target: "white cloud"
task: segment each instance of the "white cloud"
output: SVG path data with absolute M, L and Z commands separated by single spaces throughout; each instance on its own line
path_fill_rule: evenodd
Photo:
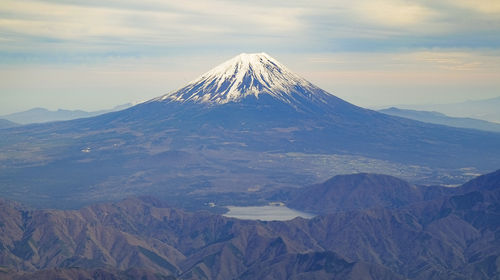
M 130 10 L 116 9 L 104 7 L 87 6 L 65 5 L 33 1 L 18 1 L 4 0 L 8 2 L 0 8 L 1 11 L 7 14 L 12 14 L 12 18 L 4 18 L 0 20 L 0 28 L 8 32 L 15 32 L 21 34 L 65 40 L 86 40 L 98 37 L 106 37 L 115 38 L 120 37 L 125 38 L 129 37 L 146 38 L 152 35 L 163 26 L 179 27 L 177 23 L 182 16 L 164 11 Z M 158 24 L 154 29 L 148 28 L 152 26 L 144 26 L 143 22 Z
M 460 7 L 476 11 L 481 13 L 488 14 L 500 14 L 500 1 L 496 0 L 454 0 L 450 1 L 451 0 L 447 1 L 452 5 L 456 5 Z
M 424 5 L 419 4 L 418 1 L 388 0 L 365 0 L 363 1 L 354 1 L 353 9 L 358 16 L 363 20 L 367 20 L 373 23 L 390 26 L 411 26 L 420 25 L 427 22 L 436 15 L 436 12 Z
M 4 43 L 0 50 L 32 49 L 34 53 L 52 50 L 56 47 L 59 51 L 78 52 L 85 48 L 112 52 L 122 49 L 131 53 L 140 52 L 147 55 L 151 48 L 215 48 L 226 47 L 258 49 L 264 50 L 270 47 L 281 48 L 311 49 L 348 48 L 354 45 L 363 49 L 370 49 L 372 43 L 376 48 L 390 48 L 396 46 L 428 45 L 432 47 L 447 44 L 438 35 L 450 36 L 458 44 L 470 44 L 473 38 L 475 44 L 481 44 L 480 33 L 485 30 L 491 32 L 500 22 L 486 22 L 479 16 L 468 15 L 467 21 L 462 20 L 463 16 L 454 14 L 458 7 L 473 7 L 470 0 L 457 0 L 456 3 L 400 0 L 359 0 L 355 1 L 325 0 L 310 2 L 295 0 L 266 2 L 259 0 L 254 1 L 198 0 L 185 1 L 133 0 L 89 0 L 85 1 L 35 0 L 18 1 L 12 0 L 3 0 L 0 10 L 0 35 Z M 479 0 L 475 9 L 493 12 L 497 10 L 497 2 Z M 409 37 L 404 42 L 401 37 Z
M 273 7 L 263 10 L 244 2 L 222 1 L 195 1 L 184 2 L 165 1 L 127 2 L 119 8 L 115 2 L 105 2 L 98 5 L 61 4 L 56 2 L 4 0 L 0 8 L 0 12 L 11 16 L 0 18 L 0 32 L 64 40 L 96 40 L 100 42 L 110 43 L 114 40 L 146 45 L 151 44 L 159 45 L 163 44 L 180 45 L 197 41 L 213 41 L 228 34 L 249 35 L 247 34 L 264 35 L 277 34 L 301 30 L 302 25 L 299 19 L 301 12 L 298 8 Z M 138 4 L 142 8 L 135 8 Z
M 495 62 L 491 60 L 491 57 L 485 57 L 481 55 L 476 53 L 452 51 L 448 52 L 436 52 L 427 51 L 421 52 L 414 53 L 410 56 L 418 62 L 422 62 L 428 64 L 432 67 L 435 67 L 451 71 L 489 71 Z M 498 56 L 495 60 L 499 62 Z

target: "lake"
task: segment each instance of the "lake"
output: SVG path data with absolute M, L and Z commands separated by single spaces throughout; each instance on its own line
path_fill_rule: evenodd
M 229 212 L 225 213 L 224 216 L 229 217 L 248 220 L 277 221 L 283 221 L 290 220 L 296 217 L 300 217 L 308 219 L 314 217 L 315 215 L 291 209 L 285 206 L 280 206 L 269 205 L 265 206 L 250 206 L 246 207 L 234 206 L 226 206 L 229 210 Z

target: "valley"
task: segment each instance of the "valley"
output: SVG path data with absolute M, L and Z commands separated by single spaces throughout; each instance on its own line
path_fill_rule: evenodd
M 138 194 L 154 194 L 173 203 L 188 203 L 193 206 L 221 194 L 231 195 L 238 192 L 240 198 L 231 201 L 238 204 L 265 203 L 263 199 L 270 193 L 283 188 L 298 188 L 319 182 L 335 175 L 361 172 L 387 174 L 399 177 L 417 184 L 431 185 L 436 184 L 457 185 L 476 176 L 478 171 L 474 169 L 434 169 L 424 166 L 408 165 L 359 156 L 268 152 L 253 152 L 226 148 L 222 150 L 202 150 L 195 153 L 186 151 L 169 151 L 152 155 L 112 153 L 113 158 L 105 159 L 111 155 L 106 153 L 102 154 L 96 149 L 88 153 L 76 151 L 76 156 L 33 167 L 4 167 L 0 177 L 1 188 L 0 193 L 2 197 L 24 202 L 36 207 L 76 208 L 100 201 L 111 201 Z M 218 200 L 222 198 L 212 198 Z
M 459 187 L 436 192 L 430 187 L 418 187 L 395 177 L 373 174 L 358 174 L 337 176 L 317 186 L 303 189 L 302 193 L 292 194 L 288 198 L 314 196 L 320 192 L 317 188 L 328 188 L 331 192 L 311 201 L 305 200 L 296 207 L 322 209 L 321 214 L 311 219 L 296 218 L 288 221 L 256 221 L 233 219 L 204 211 L 192 212 L 176 209 L 157 199 L 149 197 L 131 198 L 118 202 L 96 204 L 77 210 L 33 210 L 9 201 L 0 200 L 0 256 L 3 267 L 0 271 L 3 279 L 51 279 L 55 277 L 75 277 L 82 275 L 97 277 L 145 277 L 149 279 L 290 279 L 298 278 L 339 279 L 496 279 L 500 274 L 498 263 L 500 247 L 496 238 L 500 228 L 499 196 L 500 171 L 476 178 Z

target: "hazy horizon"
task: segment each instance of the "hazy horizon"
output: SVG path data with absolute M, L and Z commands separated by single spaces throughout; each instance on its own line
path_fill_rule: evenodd
M 469 99 L 465 99 L 461 101 L 457 101 L 446 103 L 411 103 L 389 104 L 366 106 L 364 107 L 366 108 L 374 110 L 386 109 L 392 107 L 396 107 L 402 109 L 425 110 L 425 106 L 439 105 L 458 104 L 468 102 L 480 101 L 484 101 L 496 99 L 500 98 L 500 96 L 496 96 L 494 97 L 487 98 Z M 53 112 L 59 110 L 78 111 L 91 112 L 106 111 L 116 109 L 120 109 L 120 107 L 129 105 L 133 106 L 138 104 L 149 100 L 137 100 L 119 104 L 111 104 L 110 107 L 101 106 L 91 107 L 87 110 L 83 109 L 79 107 L 70 108 L 62 107 L 46 107 L 38 106 L 19 111 L 14 111 L 0 115 L 8 115 L 27 111 L 35 109 L 45 109 Z M 360 104 L 352 103 L 355 105 L 359 105 Z

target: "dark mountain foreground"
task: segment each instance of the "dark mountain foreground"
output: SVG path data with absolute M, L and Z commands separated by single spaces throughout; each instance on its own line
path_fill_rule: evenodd
M 176 278 L 172 276 L 167 276 L 150 271 L 137 269 L 129 269 L 125 271 L 121 271 L 116 269 L 107 269 L 101 268 L 93 269 L 71 268 L 56 268 L 54 269 L 41 270 L 33 272 L 16 272 L 0 269 L 0 278 L 7 280 L 30 280 L 34 279 L 41 280 L 52 280 L 56 279 L 60 280 L 65 279 L 72 280 L 77 279 L 82 280 L 103 279 L 101 280 L 136 279 L 161 280 L 175 280 Z
M 413 203 L 431 200 L 456 193 L 459 189 L 439 186 L 424 186 L 412 184 L 398 178 L 392 176 L 376 174 L 359 173 L 348 175 L 338 175 L 322 183 L 292 191 L 284 197 L 290 207 L 309 212 L 328 214 L 333 212 L 381 207 L 388 208 L 399 208 Z
M 414 186 L 391 177 L 369 174 L 339 176 L 328 181 L 323 186 L 343 191 L 342 200 L 334 199 L 335 192 L 314 193 L 321 190 L 317 185 L 305 190 L 303 197 L 317 197 L 309 203 L 330 206 L 321 215 L 309 220 L 299 218 L 283 222 L 269 222 L 238 220 L 204 212 L 187 212 L 172 208 L 160 201 L 149 198 L 132 198 L 116 203 L 97 204 L 78 210 L 29 210 L 18 204 L 6 201 L 0 202 L 0 274 L 3 279 L 55 278 L 66 279 L 82 278 L 113 279 L 139 278 L 151 279 L 248 279 L 500 279 L 500 170 L 477 178 L 448 192 L 432 192 L 432 197 L 424 191 L 414 193 Z M 387 191 L 371 190 L 372 196 L 362 196 L 362 189 L 368 189 L 371 181 Z M 402 196 L 401 203 L 391 202 L 395 196 Z M 419 201 L 412 199 L 416 196 L 421 196 Z M 367 204 L 371 197 L 374 203 Z

